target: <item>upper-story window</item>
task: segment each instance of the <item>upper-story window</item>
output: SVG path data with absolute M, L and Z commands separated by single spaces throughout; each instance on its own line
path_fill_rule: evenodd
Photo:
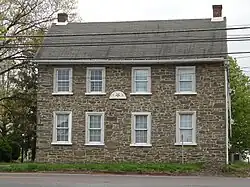
M 176 92 L 180 94 L 192 94 L 196 93 L 196 77 L 195 66 L 184 66 L 180 67 L 176 67 Z
M 54 91 L 53 89 L 54 94 L 68 94 L 72 93 L 72 68 L 55 68 L 54 71 Z
M 90 67 L 92 68 L 87 68 L 87 78 L 86 93 L 89 94 L 104 94 L 105 92 L 105 68 L 103 67 Z
M 136 67 L 132 68 L 132 94 L 151 94 L 151 68 L 149 67 Z

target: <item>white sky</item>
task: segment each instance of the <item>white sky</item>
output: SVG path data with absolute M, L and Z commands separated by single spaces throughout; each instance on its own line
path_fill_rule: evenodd
M 227 26 L 244 25 L 250 25 L 250 16 L 249 12 L 250 8 L 250 0 L 79 0 L 79 12 L 84 22 L 120 21 L 141 20 L 165 20 L 170 19 L 203 18 L 212 18 L 212 4 L 223 4 L 223 16 L 227 17 Z M 229 52 L 250 51 L 250 41 L 246 42 L 247 41 L 242 42 L 232 42 L 228 44 Z M 250 54 L 243 54 L 242 56 L 249 56 L 248 58 L 242 58 L 238 59 L 239 64 L 243 67 L 249 67 L 249 70 L 245 68 L 243 69 L 250 72 L 250 58 Z M 227 35 L 249 34 L 250 37 L 250 29 L 245 30 L 241 30 L 229 31 Z M 233 56 L 237 58 L 237 55 Z

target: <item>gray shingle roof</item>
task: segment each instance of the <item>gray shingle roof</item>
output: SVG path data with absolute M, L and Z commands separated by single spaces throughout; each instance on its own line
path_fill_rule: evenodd
M 197 29 L 226 28 L 226 21 L 225 17 L 223 22 L 211 22 L 211 19 L 197 19 L 175 20 L 139 21 L 115 22 L 103 22 L 69 23 L 66 25 L 57 25 L 53 24 L 47 34 L 50 35 L 74 35 L 94 33 L 111 33 L 136 32 L 137 34 L 111 35 L 80 36 L 60 37 L 45 37 L 44 42 L 45 48 L 41 47 L 37 54 L 36 59 L 60 58 L 75 59 L 133 59 L 168 59 L 187 58 L 210 57 L 224 57 L 226 56 L 219 53 L 227 53 L 227 46 L 226 41 L 214 42 L 220 38 L 226 38 L 226 30 L 212 31 L 188 32 L 163 33 L 139 34 L 138 33 L 152 31 L 161 31 L 178 30 Z M 211 39 L 211 41 L 199 42 L 191 39 Z M 60 47 L 47 47 L 49 45 L 60 45 Z M 97 43 L 99 42 L 110 42 L 103 44 Z M 220 55 L 211 55 L 215 53 Z M 136 46 L 134 42 L 140 42 L 136 44 Z

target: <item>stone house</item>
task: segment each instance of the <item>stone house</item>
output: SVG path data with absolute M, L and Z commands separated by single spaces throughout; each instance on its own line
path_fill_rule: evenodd
M 227 67 L 226 18 L 221 15 L 222 7 L 216 4 L 213 8 L 213 17 L 206 19 L 196 19 L 114 22 L 68 23 L 66 13 L 58 14 L 58 22 L 52 25 L 45 38 L 43 45 L 37 53 L 35 60 L 38 64 L 39 70 L 38 113 L 39 124 L 37 128 L 37 150 L 36 161 L 41 162 L 181 162 L 182 158 L 187 162 L 200 162 L 227 163 L 228 157 L 228 82 Z

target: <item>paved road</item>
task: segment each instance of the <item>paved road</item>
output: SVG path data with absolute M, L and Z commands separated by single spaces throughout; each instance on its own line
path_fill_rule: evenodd
M 160 177 L 152 176 L 129 176 L 101 175 L 95 175 L 65 174 L 6 174 L 0 173 L 0 187 L 250 187 L 250 179 L 228 178 L 204 177 L 166 177 L 158 176 Z

